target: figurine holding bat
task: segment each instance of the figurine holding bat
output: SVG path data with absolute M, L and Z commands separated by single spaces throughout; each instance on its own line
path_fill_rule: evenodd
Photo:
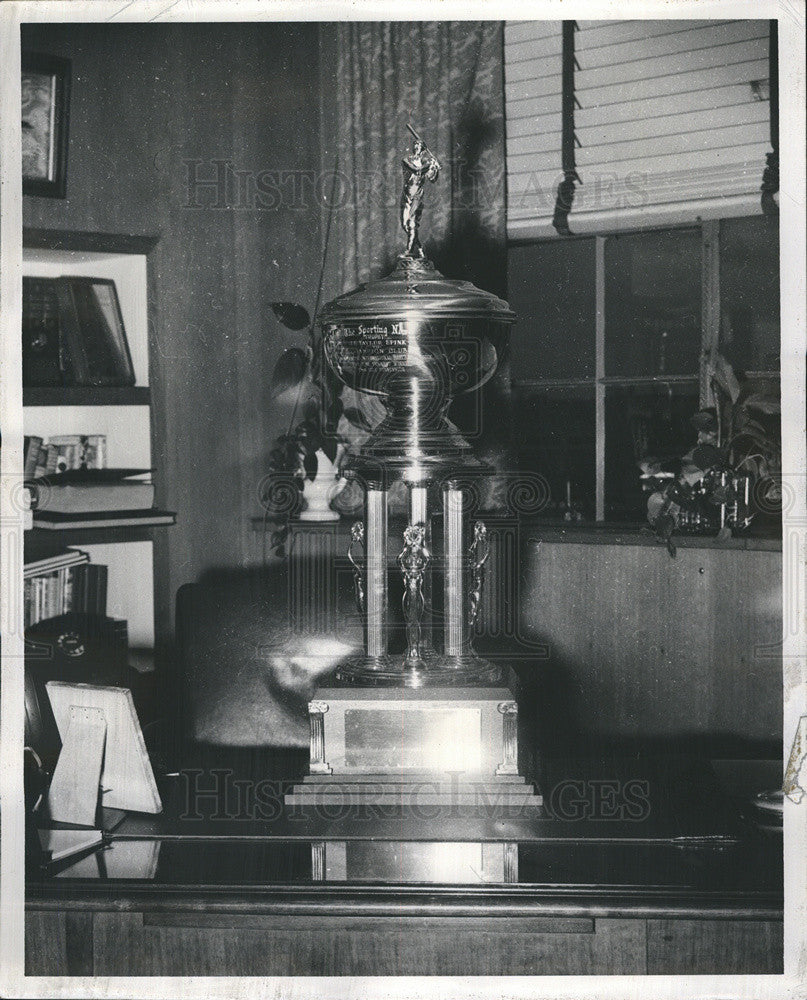
M 403 257 L 415 259 L 423 259 L 425 255 L 418 237 L 418 230 L 423 204 L 423 196 L 426 179 L 433 183 L 438 179 L 441 166 L 437 160 L 414 129 L 407 124 L 408 129 L 414 138 L 412 154 L 402 159 L 404 181 L 400 205 L 400 223 L 407 235 L 407 246 Z

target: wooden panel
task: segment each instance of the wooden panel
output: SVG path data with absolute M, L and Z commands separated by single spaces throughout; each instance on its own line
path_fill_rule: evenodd
M 200 912 L 159 912 L 143 914 L 144 927 L 215 929 L 248 929 L 268 931 L 312 930 L 312 919 L 311 915 L 222 913 Z M 595 919 L 587 917 L 540 917 L 507 919 L 507 932 L 511 934 L 591 934 L 595 933 Z M 490 920 L 494 918 L 462 917 L 451 917 L 452 930 L 487 935 L 490 930 Z M 368 926 L 368 916 L 356 916 L 340 915 L 339 926 L 341 930 L 363 932 Z M 417 918 L 412 921 L 411 928 L 425 933 L 440 927 L 440 919 Z
M 313 309 L 321 250 L 321 206 L 312 189 L 320 169 L 318 24 L 265 23 L 253 24 L 27 24 L 22 29 L 23 48 L 68 57 L 80 86 L 73 89 L 70 126 L 71 147 L 66 200 L 24 197 L 24 221 L 28 227 L 161 236 L 150 257 L 149 318 L 155 478 L 159 503 L 180 513 L 177 527 L 157 541 L 157 617 L 163 641 L 170 632 L 174 596 L 181 583 L 196 579 L 210 568 L 243 565 L 250 557 L 253 540 L 248 518 L 259 510 L 258 487 L 273 438 L 285 427 L 291 412 L 275 405 L 269 395 L 270 372 L 281 350 L 303 340 L 278 324 L 268 303 L 288 299 Z M 258 201 L 257 175 L 270 185 L 285 170 L 289 184 L 272 190 L 279 196 L 273 208 L 268 197 Z M 200 181 L 222 177 L 224 191 L 188 186 L 192 170 Z M 244 171 L 240 188 L 231 171 Z
M 68 969 L 66 916 L 64 912 L 42 911 L 28 911 L 25 917 L 25 944 L 24 967 L 26 976 L 65 975 Z
M 680 548 L 672 560 L 664 548 L 544 543 L 527 545 L 522 596 L 523 633 L 533 640 L 548 644 L 550 661 L 541 667 L 545 739 L 568 740 L 574 731 L 612 737 L 712 736 L 727 741 L 781 741 L 781 660 L 763 647 L 777 642 L 781 634 L 781 553 Z
M 645 921 L 610 919 L 596 921 L 594 934 L 587 928 L 581 933 L 513 933 L 507 918 L 485 919 L 474 929 L 455 925 L 451 919 L 433 920 L 378 918 L 354 929 L 345 929 L 342 918 L 318 919 L 306 927 L 293 925 L 264 930 L 240 926 L 236 928 L 160 927 L 144 926 L 142 914 L 103 913 L 95 915 L 95 975 L 407 975 L 416 970 L 422 975 L 642 974 L 645 970 Z
M 747 921 L 649 920 L 647 926 L 647 973 L 653 975 L 708 974 L 781 974 L 783 970 L 783 924 L 779 922 Z

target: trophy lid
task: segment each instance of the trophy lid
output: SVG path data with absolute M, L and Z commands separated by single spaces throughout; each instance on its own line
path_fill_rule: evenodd
M 367 282 L 331 301 L 321 310 L 320 321 L 323 326 L 361 320 L 405 319 L 414 316 L 425 319 L 439 319 L 456 318 L 490 320 L 510 324 L 515 321 L 515 315 L 505 301 L 465 280 L 447 278 L 437 270 L 431 261 L 400 256 L 393 270 L 383 278 Z

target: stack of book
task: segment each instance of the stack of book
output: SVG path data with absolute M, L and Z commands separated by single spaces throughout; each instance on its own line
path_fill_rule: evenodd
M 149 470 L 135 469 L 75 469 L 32 480 L 27 484 L 32 491 L 33 527 L 53 530 L 82 527 L 148 526 L 174 523 L 174 514 L 154 509 L 154 489 Z
M 108 568 L 104 565 L 90 563 L 88 554 L 77 549 L 45 546 L 27 545 L 24 572 L 24 625 L 26 629 L 36 623 L 71 611 L 88 612 L 105 615 L 107 602 Z

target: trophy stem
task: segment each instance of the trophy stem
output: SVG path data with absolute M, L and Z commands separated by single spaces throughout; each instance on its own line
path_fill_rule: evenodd
M 367 488 L 366 496 L 366 652 L 369 657 L 376 658 L 382 657 L 387 653 L 388 639 L 387 608 L 387 492 L 381 489 Z

